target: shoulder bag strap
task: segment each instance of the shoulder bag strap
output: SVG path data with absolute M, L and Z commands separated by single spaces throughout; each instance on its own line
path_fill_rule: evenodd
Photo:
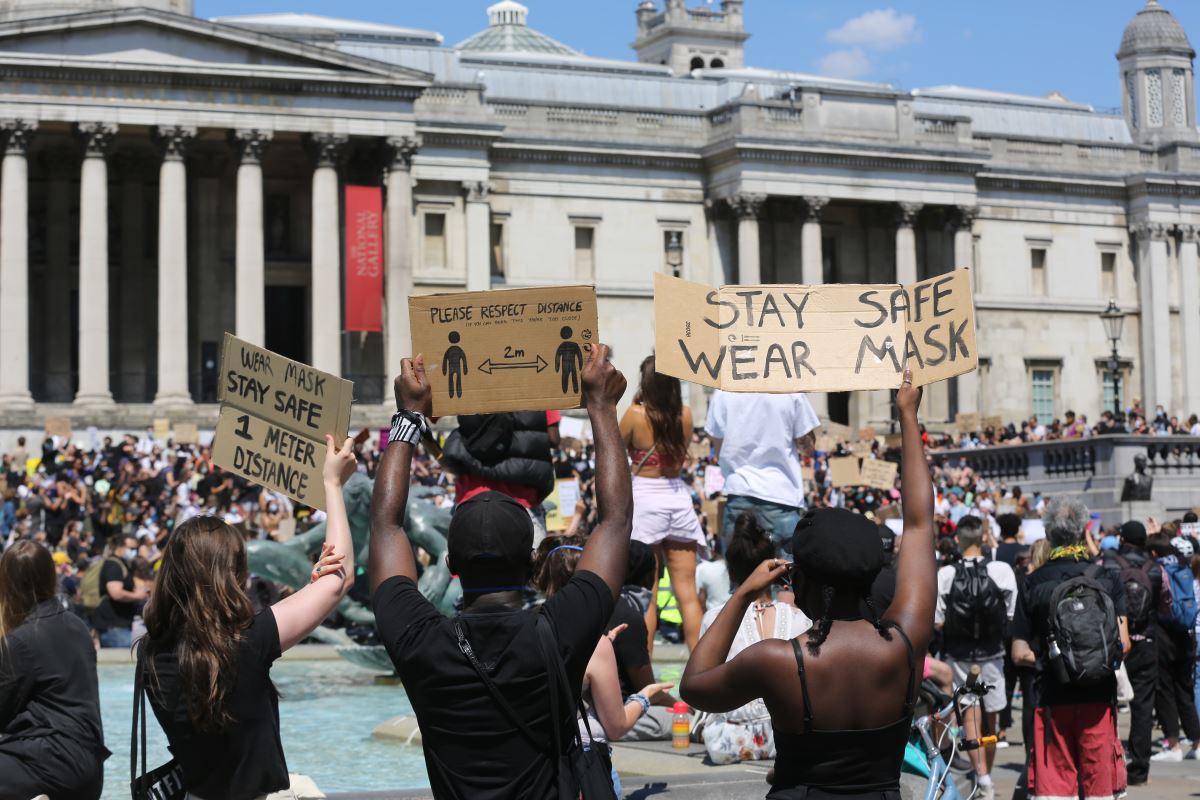
M 535 627 L 539 640 L 538 644 L 546 669 L 549 701 L 552 724 L 552 746 L 557 766 L 562 755 L 561 706 L 562 689 L 559 685 L 560 675 L 551 662 L 554 645 L 554 638 L 549 626 L 549 620 L 539 611 L 535 616 Z M 547 651 L 547 640 L 549 640 L 551 651 Z
M 137 783 L 140 777 L 138 771 L 139 735 L 140 730 L 141 775 L 146 772 L 146 742 L 144 698 L 145 689 L 143 672 L 144 668 L 144 641 L 139 641 L 136 651 L 133 705 L 131 729 L 130 762 L 130 784 L 133 789 L 134 800 L 141 800 L 141 788 Z
M 562 659 L 558 654 L 557 645 L 557 637 L 554 631 L 553 622 L 547 617 L 543 623 L 542 634 L 543 649 L 548 651 L 553 659 L 553 664 L 556 668 L 562 692 L 565 693 L 568 706 L 571 706 L 572 696 L 569 682 Z M 582 694 L 575 700 L 575 706 L 588 733 L 589 740 L 594 740 L 586 708 L 583 703 Z M 582 740 L 576 725 L 574 736 L 575 742 L 582 746 Z
M 655 452 L 658 444 L 655 441 L 643 457 L 633 469 L 633 476 L 637 476 L 644 465 Z
M 540 749 L 544 746 L 507 701 L 483 668 L 474 652 L 461 627 L 459 619 L 454 619 L 454 628 L 457 638 L 459 647 L 470 663 L 488 691 L 504 713 L 534 747 Z

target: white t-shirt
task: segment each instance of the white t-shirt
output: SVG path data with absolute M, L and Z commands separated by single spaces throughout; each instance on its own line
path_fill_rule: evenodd
M 716 390 L 711 397 L 705 429 L 711 437 L 722 439 L 719 464 L 726 480 L 724 492 L 728 495 L 745 495 L 797 508 L 805 506 L 800 460 L 794 441 L 820 426 L 819 420 L 804 394 L 733 393 Z
M 713 560 L 711 561 L 700 561 L 697 566 L 695 579 L 697 591 L 705 591 L 707 608 L 722 605 L 727 602 L 731 594 L 729 576 L 727 566 L 724 560 Z

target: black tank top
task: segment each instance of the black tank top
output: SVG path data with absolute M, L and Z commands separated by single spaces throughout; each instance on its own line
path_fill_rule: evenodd
M 915 658 L 910 640 L 898 625 L 889 622 L 888 626 L 899 634 L 906 647 L 910 669 L 908 688 L 900 720 L 881 728 L 850 730 L 815 730 L 801 647 L 797 639 L 792 640 L 805 706 L 802 735 L 775 730 L 774 735 L 776 748 L 775 779 L 769 798 L 785 798 L 793 796 L 788 790 L 803 787 L 819 790 L 819 794 L 849 794 L 898 791 L 900 770 L 911 726 L 916 680 Z

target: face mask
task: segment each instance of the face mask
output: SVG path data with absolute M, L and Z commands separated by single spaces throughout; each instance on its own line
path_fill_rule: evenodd
M 122 554 L 122 558 L 127 561 L 132 561 L 137 555 L 136 549 L 126 548 Z

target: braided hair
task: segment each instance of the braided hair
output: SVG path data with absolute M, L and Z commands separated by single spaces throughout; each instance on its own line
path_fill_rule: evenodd
M 823 584 L 822 589 L 822 610 L 820 618 L 816 621 L 808 636 L 807 647 L 811 655 L 816 656 L 819 652 L 820 645 L 827 639 L 833 623 L 832 610 L 833 602 L 836 592 L 836 587 L 831 584 Z M 892 641 L 891 627 L 895 624 L 881 617 L 869 592 L 862 597 L 868 611 L 867 619 L 871 622 L 876 631 L 887 641 Z

